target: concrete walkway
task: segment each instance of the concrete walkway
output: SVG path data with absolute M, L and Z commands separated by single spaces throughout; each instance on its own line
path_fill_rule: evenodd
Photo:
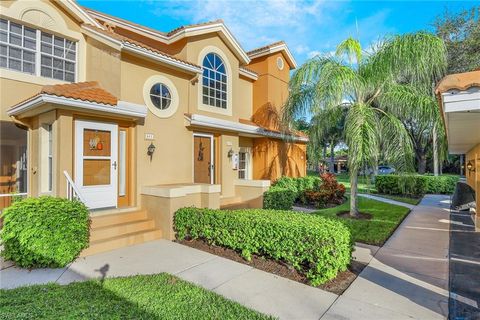
M 404 202 L 398 201 L 383 197 L 370 194 L 366 194 L 360 193 L 358 196 L 383 202 L 395 205 L 406 207 L 410 209 L 412 209 L 416 206 L 415 205 L 409 204 Z
M 167 272 L 211 290 L 253 309 L 284 319 L 443 319 L 448 313 L 448 270 L 449 222 L 448 197 L 427 195 L 419 206 L 415 207 L 383 248 L 357 244 L 354 258 L 368 265 L 346 291 L 340 296 L 267 273 L 239 263 L 169 241 L 161 240 L 124 248 L 84 258 L 79 259 L 66 268 L 58 269 L 36 269 L 31 271 L 20 269 L 0 260 L 0 288 L 12 288 L 25 285 L 53 282 L 62 284 L 94 278 L 122 276 Z
M 445 319 L 448 313 L 448 262 L 449 232 L 449 196 L 427 195 L 413 210 L 383 247 L 379 249 L 370 263 L 344 293 L 335 302 L 322 319 L 440 319 Z

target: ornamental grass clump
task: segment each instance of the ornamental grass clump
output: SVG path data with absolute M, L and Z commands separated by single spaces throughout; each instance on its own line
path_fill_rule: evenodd
M 174 226 L 179 240 L 190 239 L 202 239 L 208 243 L 236 250 L 247 260 L 251 259 L 252 255 L 257 255 L 286 263 L 305 275 L 312 285 L 316 286 L 336 277 L 339 272 L 346 270 L 350 262 L 353 245 L 352 238 L 348 229 L 339 221 L 291 211 L 266 210 L 262 209 L 228 210 L 200 209 L 191 207 L 181 209 L 176 212 L 174 218 Z
M 6 260 L 14 261 L 16 265 L 25 268 L 48 267 L 63 267 L 74 260 L 89 243 L 89 228 L 90 224 L 89 211 L 83 203 L 66 199 L 45 196 L 37 198 L 29 198 L 15 202 L 3 211 L 3 228 L 0 234 L 1 242 L 4 248 L 1 254 Z

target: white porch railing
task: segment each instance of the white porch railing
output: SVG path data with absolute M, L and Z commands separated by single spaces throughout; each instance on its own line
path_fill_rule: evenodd
M 76 200 L 86 204 L 86 202 L 82 196 L 80 192 L 70 176 L 69 175 L 67 171 L 63 171 L 64 175 L 67 181 L 67 199 L 70 200 Z

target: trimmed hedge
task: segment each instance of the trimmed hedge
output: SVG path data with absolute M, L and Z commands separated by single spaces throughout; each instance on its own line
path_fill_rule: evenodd
M 5 259 L 14 261 L 18 266 L 26 268 L 39 267 L 63 267 L 75 259 L 84 248 L 88 247 L 89 241 L 89 230 L 90 222 L 88 209 L 80 202 L 45 196 L 37 198 L 27 198 L 23 200 L 14 202 L 11 206 L 4 209 L 2 216 L 4 224 L 0 236 L 4 249 L 1 254 Z
M 295 178 L 284 176 L 275 181 L 270 189 L 264 193 L 263 208 L 266 209 L 291 210 L 295 202 L 305 202 L 304 191 L 312 189 L 322 181 L 319 177 L 308 176 Z
M 346 270 L 351 258 L 353 243 L 349 230 L 339 221 L 291 211 L 281 211 L 257 209 L 241 210 L 220 210 L 189 208 L 183 208 L 176 212 L 174 218 L 174 227 L 177 233 L 177 238 L 181 240 L 186 238 L 203 239 L 210 243 L 236 250 L 246 259 L 250 260 L 252 255 L 256 254 L 287 263 L 306 276 L 314 287 L 336 277 L 338 272 Z
M 270 188 L 263 194 L 263 208 L 267 209 L 288 210 L 292 209 L 294 202 L 297 197 L 297 193 L 290 189 L 275 186 Z
M 439 176 L 425 175 L 376 175 L 375 185 L 379 193 L 388 194 L 399 195 L 420 196 L 428 193 L 435 194 L 449 194 L 454 192 L 455 186 L 459 179 L 457 176 L 443 175 Z

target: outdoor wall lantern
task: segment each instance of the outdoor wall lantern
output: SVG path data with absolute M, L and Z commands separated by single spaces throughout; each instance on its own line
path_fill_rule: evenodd
M 234 153 L 235 152 L 231 149 L 230 149 L 227 154 L 228 158 L 232 158 L 232 157 Z
M 470 172 L 474 172 L 476 171 L 473 164 L 471 160 L 470 161 L 469 160 L 467 164 L 467 168 Z
M 151 160 L 154 152 L 156 148 L 154 144 L 153 143 L 152 141 L 151 144 L 148 146 L 147 151 L 147 155 L 151 156 L 150 157 L 150 161 Z

